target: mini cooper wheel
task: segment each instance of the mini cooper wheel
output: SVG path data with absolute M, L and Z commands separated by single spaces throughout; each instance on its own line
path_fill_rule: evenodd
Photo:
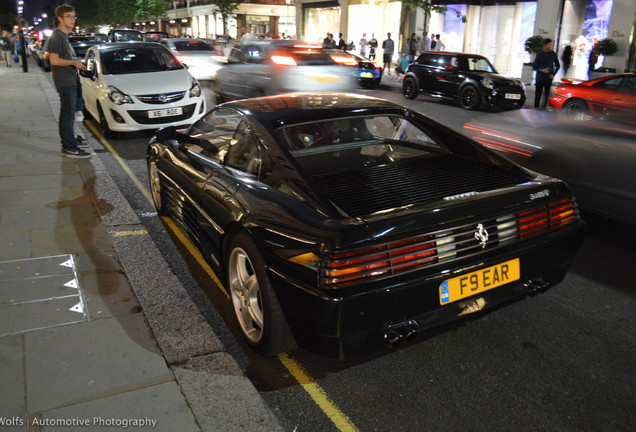
M 255 245 L 245 233 L 239 233 L 229 242 L 227 265 L 227 285 L 235 313 L 245 340 L 254 350 L 266 355 L 271 355 L 292 350 L 296 345 L 266 273 L 263 260 Z
M 148 159 L 148 164 L 149 180 L 152 198 L 156 209 L 159 215 L 166 215 L 166 210 L 163 201 L 162 193 L 161 182 L 159 171 L 157 167 L 157 156 L 153 151 L 150 155 Z
M 480 97 L 477 89 L 473 85 L 469 85 L 460 90 L 459 100 L 460 104 L 464 109 L 469 110 L 473 110 L 477 108 L 480 104 Z
M 563 107 L 563 112 L 567 118 L 577 121 L 581 121 L 585 119 L 588 113 L 588 108 L 586 103 L 582 100 L 578 99 L 574 99 L 567 102 Z
M 408 99 L 415 99 L 418 94 L 417 83 L 413 77 L 406 77 L 403 81 L 402 88 L 402 92 L 404 97 Z

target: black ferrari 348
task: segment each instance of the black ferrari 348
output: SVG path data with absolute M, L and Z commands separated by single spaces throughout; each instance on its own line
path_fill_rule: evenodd
M 562 181 L 526 170 L 469 139 L 405 107 L 382 100 L 357 95 L 332 93 L 328 94 L 289 94 L 236 101 L 219 105 L 181 134 L 171 127 L 159 130 L 148 147 L 148 166 L 152 194 L 158 211 L 174 218 L 197 245 L 225 284 L 247 343 L 260 353 L 273 354 L 300 346 L 334 357 L 413 337 L 416 332 L 541 291 L 562 281 L 581 241 L 584 227 L 574 198 Z

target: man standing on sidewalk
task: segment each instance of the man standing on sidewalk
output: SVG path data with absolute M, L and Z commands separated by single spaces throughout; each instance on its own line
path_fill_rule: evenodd
M 50 55 L 51 70 L 54 84 L 60 97 L 59 133 L 62 145 L 62 156 L 73 158 L 89 158 L 91 154 L 79 148 L 74 135 L 74 120 L 80 83 L 77 69 L 84 70 L 85 66 L 75 55 L 67 36 L 74 28 L 76 16 L 72 6 L 65 4 L 56 8 L 56 18 L 58 25 L 51 35 L 48 41 L 48 47 Z
M 560 68 L 560 63 L 556 54 L 552 49 L 553 43 L 551 39 L 548 38 L 544 40 L 543 50 L 537 54 L 533 64 L 533 68 L 536 72 L 535 83 L 536 86 L 534 108 L 537 109 L 545 109 L 548 100 L 550 96 L 550 92 L 553 78 Z M 541 97 L 545 91 L 545 98 Z
M 391 65 L 394 52 L 394 42 L 391 38 L 391 33 L 387 33 L 387 39 L 382 43 L 383 53 L 383 72 L 388 67 L 388 76 L 391 76 Z

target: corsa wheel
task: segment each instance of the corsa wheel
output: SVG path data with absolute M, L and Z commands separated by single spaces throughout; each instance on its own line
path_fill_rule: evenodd
M 412 99 L 416 98 L 418 94 L 417 83 L 413 77 L 408 77 L 403 80 L 402 89 L 403 96 L 408 99 Z
M 255 245 L 246 234 L 240 233 L 231 240 L 229 247 L 229 257 L 227 263 L 227 284 L 235 313 L 245 339 L 250 346 L 256 351 L 268 355 L 273 355 L 295 348 L 295 342 L 288 327 L 277 299 L 267 276 L 263 260 Z
M 479 98 L 479 94 L 476 88 L 470 85 L 463 88 L 460 93 L 459 98 L 460 105 L 465 109 L 470 110 L 476 109 L 480 103 Z
M 588 113 L 588 108 L 586 103 L 582 100 L 570 100 L 564 105 L 563 110 L 564 114 L 569 118 L 576 121 L 580 121 L 585 120 Z
M 99 120 L 102 138 L 115 138 L 116 136 L 115 132 L 114 132 L 109 128 L 108 123 L 105 117 L 105 115 L 100 105 L 98 105 Z

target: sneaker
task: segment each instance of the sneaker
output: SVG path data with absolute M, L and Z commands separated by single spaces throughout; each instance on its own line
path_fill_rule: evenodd
M 72 158 L 89 158 L 93 155 L 81 149 L 72 150 L 64 148 L 63 148 L 61 152 L 61 155 L 65 157 Z
M 88 145 L 86 140 L 80 135 L 79 135 L 75 137 L 78 149 L 79 148 L 89 148 L 89 145 Z

